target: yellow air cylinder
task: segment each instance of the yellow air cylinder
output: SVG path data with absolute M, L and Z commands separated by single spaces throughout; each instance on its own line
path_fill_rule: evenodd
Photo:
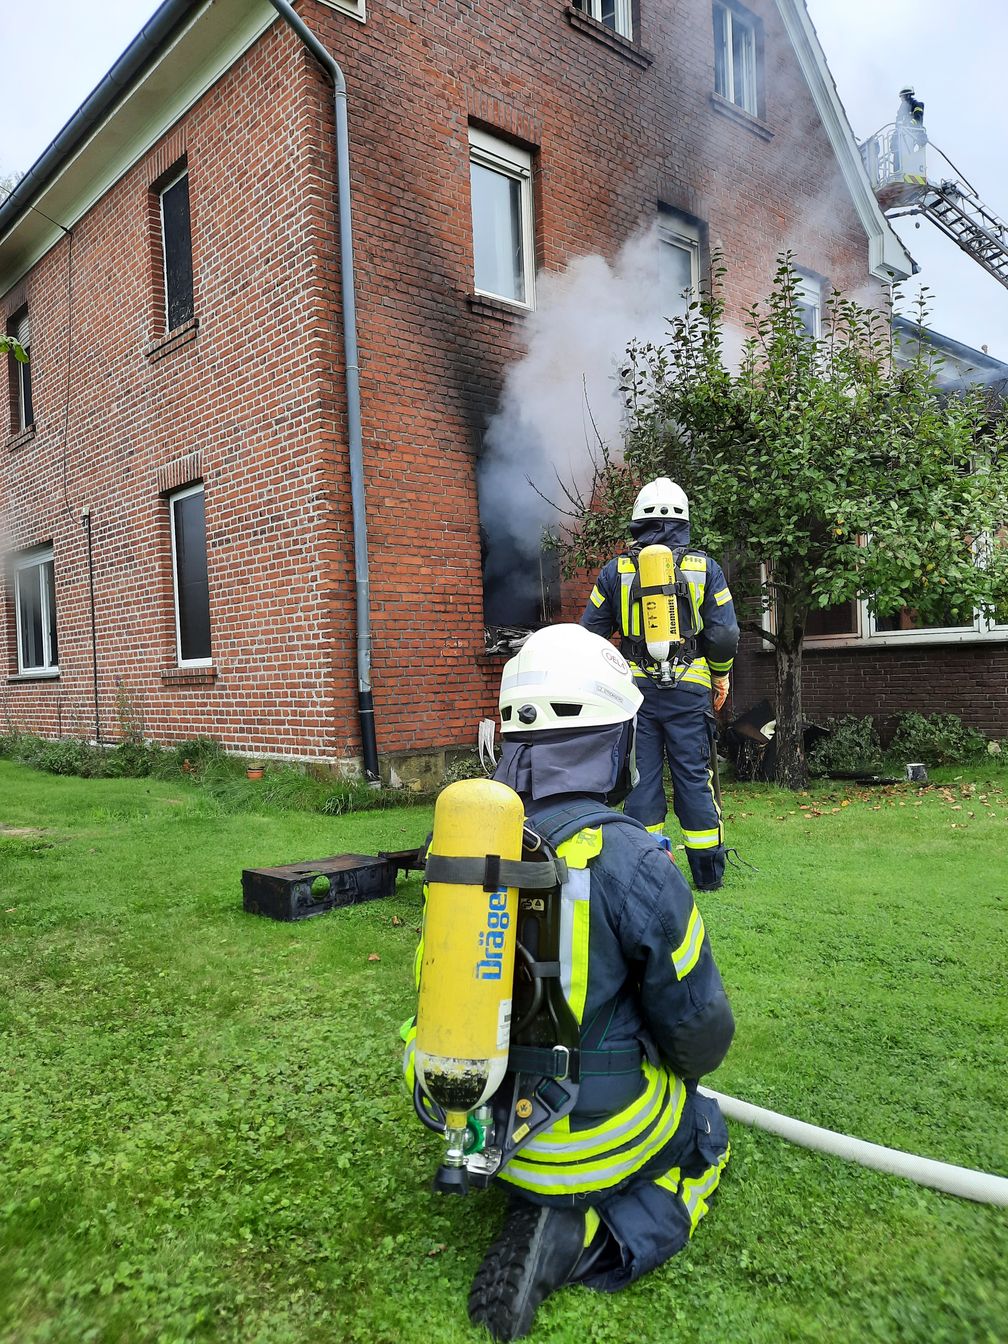
M 644 637 L 650 656 L 658 663 L 668 661 L 671 644 L 681 642 L 678 614 L 678 605 L 675 597 L 659 593 L 654 593 L 641 598 Z M 638 559 L 638 569 L 641 590 L 673 583 L 675 570 L 673 553 L 667 546 L 652 545 L 641 549 Z
M 504 1077 L 508 1058 L 516 932 L 517 892 L 513 887 L 486 892 L 481 885 L 431 881 L 427 891 L 418 1005 L 415 1056 L 417 1075 L 426 1094 L 445 1110 L 449 1127 L 464 1127 L 466 1114 L 491 1096 Z M 481 859 L 490 853 L 511 860 L 521 860 L 524 807 L 517 793 L 503 783 L 482 779 L 456 782 L 443 789 L 436 802 L 430 854 Z

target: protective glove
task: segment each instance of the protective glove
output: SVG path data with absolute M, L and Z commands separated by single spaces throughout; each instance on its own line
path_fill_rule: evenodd
M 730 687 L 730 677 L 727 673 L 722 676 L 712 676 L 712 685 L 714 698 L 713 703 L 715 712 L 719 712 L 723 706 L 727 698 Z

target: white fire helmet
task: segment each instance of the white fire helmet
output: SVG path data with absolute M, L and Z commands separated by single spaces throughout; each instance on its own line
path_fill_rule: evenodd
M 619 724 L 633 719 L 643 699 L 625 659 L 608 641 L 577 624 L 560 624 L 540 629 L 530 635 L 518 653 L 504 666 L 499 697 L 502 735 L 561 729 L 580 729 Z
M 667 477 L 661 477 L 645 485 L 636 498 L 631 521 L 636 522 L 663 518 L 689 520 L 689 504 L 687 496 L 680 486 Z

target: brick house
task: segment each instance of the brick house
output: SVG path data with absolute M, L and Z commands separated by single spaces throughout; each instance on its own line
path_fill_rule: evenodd
M 664 268 L 694 285 L 712 247 L 730 263 L 729 311 L 737 316 L 768 291 L 778 251 L 789 246 L 807 279 L 810 322 L 828 285 L 878 301 L 912 263 L 877 207 L 802 0 L 517 0 L 300 0 L 297 12 L 346 77 L 353 269 L 342 265 L 333 84 L 287 16 L 265 0 L 167 0 L 0 209 L 0 319 L 30 347 L 30 365 L 9 364 L 0 533 L 6 558 L 4 721 L 30 731 L 116 740 L 128 727 L 165 742 L 209 733 L 237 752 L 376 767 L 473 743 L 478 719 L 493 712 L 502 656 L 486 652 L 475 470 L 483 434 L 541 274 L 585 253 L 612 255 L 641 224 L 658 222 Z M 576 616 L 585 594 L 567 591 L 564 614 Z M 346 338 L 352 328 L 359 348 L 359 384 Z

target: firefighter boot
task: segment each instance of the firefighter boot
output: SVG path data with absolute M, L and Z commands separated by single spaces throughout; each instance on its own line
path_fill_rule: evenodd
M 474 1279 L 468 1302 L 469 1315 L 474 1324 L 485 1326 L 494 1340 L 505 1342 L 528 1335 L 537 1308 L 548 1295 L 569 1281 L 584 1249 L 586 1220 L 583 1211 L 567 1208 L 544 1207 L 517 1199 L 509 1211 L 503 1228 L 489 1249 Z

